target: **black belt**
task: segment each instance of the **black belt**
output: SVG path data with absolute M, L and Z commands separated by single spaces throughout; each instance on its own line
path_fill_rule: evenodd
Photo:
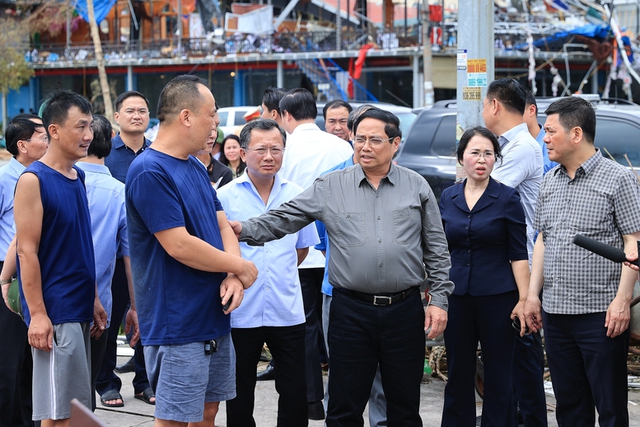
M 388 306 L 403 300 L 409 296 L 419 291 L 419 286 L 414 286 L 403 291 L 391 294 L 384 294 L 376 295 L 340 288 L 339 291 L 345 293 L 345 294 L 360 300 L 371 304 L 375 306 Z

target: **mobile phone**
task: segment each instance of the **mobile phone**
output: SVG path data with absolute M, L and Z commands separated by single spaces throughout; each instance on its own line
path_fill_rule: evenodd
M 512 326 L 519 334 L 521 330 L 521 325 L 520 318 L 516 316 L 513 320 L 512 322 Z M 529 329 L 528 325 L 525 324 L 525 335 L 529 335 L 532 331 Z
M 232 295 L 228 300 L 222 307 L 223 311 L 227 311 L 228 310 L 233 298 Z
M 209 340 L 204 343 L 204 349 L 205 355 L 210 355 L 218 351 L 217 341 L 215 340 Z

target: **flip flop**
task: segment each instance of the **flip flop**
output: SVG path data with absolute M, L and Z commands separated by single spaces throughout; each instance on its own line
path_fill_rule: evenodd
M 101 395 L 100 399 L 103 406 L 108 407 L 124 407 L 124 401 L 121 395 L 118 391 L 113 389 L 108 391 Z M 106 403 L 109 401 L 116 400 L 121 399 L 121 403 Z
M 135 398 L 143 401 L 148 404 L 153 405 L 155 405 L 155 402 L 151 401 L 152 398 L 155 398 L 155 394 L 151 388 L 149 387 L 142 392 L 134 395 Z

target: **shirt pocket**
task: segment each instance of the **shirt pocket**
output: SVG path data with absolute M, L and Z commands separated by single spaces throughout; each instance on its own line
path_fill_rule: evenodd
M 393 223 L 395 242 L 403 246 L 421 236 L 421 225 L 420 212 L 415 209 L 409 208 L 393 211 Z
M 365 213 L 349 212 L 345 212 L 336 214 L 336 238 L 339 245 L 344 247 L 353 246 L 362 246 L 365 241 Z

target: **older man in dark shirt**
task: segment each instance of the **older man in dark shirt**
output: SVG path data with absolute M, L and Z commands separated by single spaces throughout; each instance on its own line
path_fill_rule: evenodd
M 449 255 L 436 200 L 432 191 L 424 179 L 413 172 L 392 164 L 392 158 L 400 142 L 401 134 L 397 117 L 375 107 L 363 113 L 356 121 L 354 145 L 360 164 L 319 177 L 312 186 L 290 202 L 257 218 L 232 225 L 242 241 L 257 244 L 276 239 L 300 229 L 314 220 L 323 220 L 327 229 L 331 254 L 329 261 L 329 281 L 334 288 L 329 335 L 331 362 L 327 426 L 363 425 L 362 415 L 379 362 L 386 397 L 389 425 L 423 426 L 419 415 L 420 387 L 424 355 L 424 330 L 429 330 L 429 337 L 434 338 L 444 331 L 447 320 L 447 299 L 454 287 L 448 276 L 450 265 Z M 425 314 L 418 290 L 427 277 L 431 302 Z

